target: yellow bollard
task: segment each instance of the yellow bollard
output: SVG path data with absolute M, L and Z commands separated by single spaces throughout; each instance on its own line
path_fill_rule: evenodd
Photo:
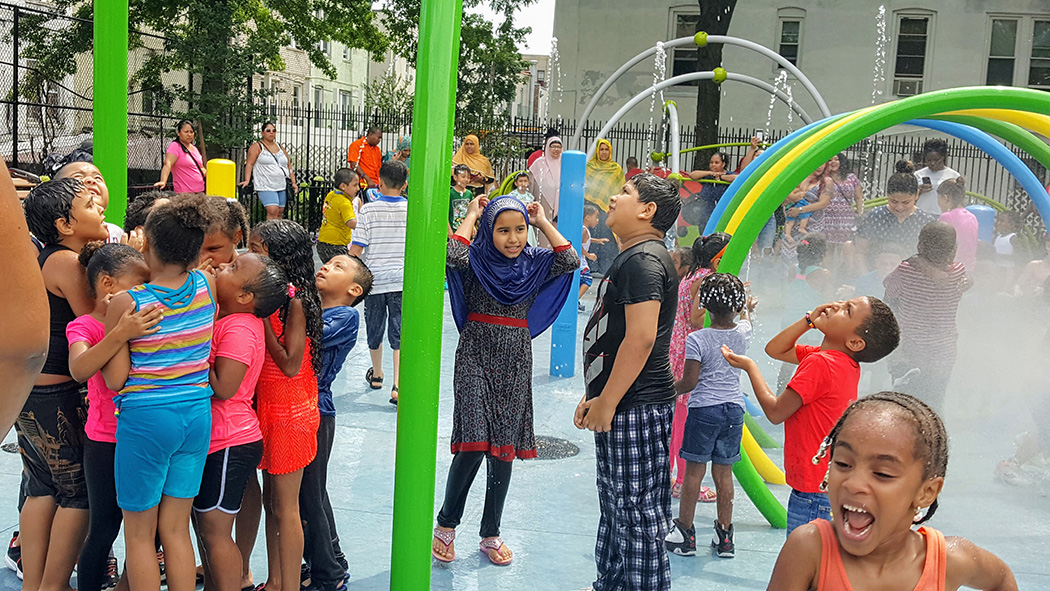
M 237 199 L 236 180 L 236 165 L 233 161 L 226 159 L 212 159 L 207 162 L 206 189 L 206 194 L 211 195 L 220 196 L 233 199 Z

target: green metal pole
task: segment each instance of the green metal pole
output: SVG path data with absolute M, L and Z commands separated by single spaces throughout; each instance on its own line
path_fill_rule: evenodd
M 127 163 L 128 96 L 127 92 L 128 72 L 129 0 L 106 0 L 94 2 L 93 108 L 93 160 L 104 176 L 109 190 L 110 200 L 105 216 L 109 222 L 122 225 L 126 209 L 128 184 Z
M 403 305 L 402 361 L 410 370 L 401 373 L 400 385 L 405 387 L 398 406 L 390 589 L 400 591 L 418 591 L 430 588 L 432 528 L 433 524 L 438 406 L 443 322 L 445 262 L 449 175 L 463 0 L 424 0 L 421 7 L 413 118 L 413 164 L 410 179 L 408 218 Z

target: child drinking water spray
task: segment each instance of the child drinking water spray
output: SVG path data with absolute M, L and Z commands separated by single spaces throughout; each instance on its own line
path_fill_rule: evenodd
M 571 290 L 572 272 L 579 266 L 579 257 L 550 221 L 538 201 L 526 207 L 514 197 L 502 197 L 487 203 L 481 198 L 472 199 L 460 228 L 448 243 L 448 283 L 453 315 L 462 335 L 457 348 L 454 380 L 455 400 L 451 449 L 454 455 L 446 485 L 445 500 L 437 518 L 432 553 L 442 563 L 455 559 L 453 541 L 464 510 L 469 490 L 482 461 L 487 459 L 488 483 L 480 533 L 480 550 L 495 565 L 508 565 L 514 556 L 499 537 L 501 516 L 510 480 L 513 459 L 536 458 L 532 403 L 532 340 L 552 324 Z M 525 238 L 530 223 L 543 232 L 555 250 L 528 246 Z M 477 239 L 471 244 L 469 237 L 479 219 Z
M 49 347 L 43 367 L 15 423 L 24 476 L 22 488 L 26 498 L 20 510 L 20 534 L 24 590 L 33 591 L 68 588 L 70 577 L 88 527 L 88 496 L 83 473 L 84 405 L 80 384 L 71 377 L 66 327 L 76 316 L 90 313 L 96 305 L 89 292 L 85 270 L 78 260 L 78 254 L 86 243 L 109 238 L 100 206 L 95 200 L 96 192 L 76 179 L 68 178 L 44 183 L 34 188 L 25 199 L 24 208 L 28 228 L 44 245 L 37 258 L 47 295 L 50 311 Z
M 904 394 L 883 391 L 850 404 L 821 444 L 813 462 L 830 452 L 831 460 L 821 488 L 826 489 L 834 517 L 830 521 L 816 520 L 795 530 L 782 548 L 767 589 L 779 591 L 823 591 L 887 589 L 925 591 L 954 591 L 963 586 L 980 590 L 1015 591 L 1019 588 L 1009 567 L 1002 560 L 964 538 L 948 537 L 929 527 L 912 528 L 929 520 L 935 514 L 948 463 L 948 437 L 940 417 L 923 402 Z
M 256 390 L 258 416 L 263 436 L 263 456 L 259 466 L 264 471 L 263 490 L 266 519 L 268 575 L 265 587 L 271 591 L 294 591 L 298 589 L 304 541 L 298 500 L 303 469 L 313 460 L 317 452 L 318 408 L 317 375 L 321 372 L 323 328 L 321 304 L 314 277 L 312 239 L 301 225 L 289 220 L 267 220 L 253 229 L 249 242 L 251 252 L 268 256 L 283 269 L 290 281 L 287 291 L 290 299 L 282 308 L 269 317 L 266 329 L 266 357 Z
M 875 297 L 863 296 L 849 300 L 822 304 L 782 331 L 766 345 L 765 352 L 775 359 L 799 366 L 781 396 L 774 396 L 754 361 L 723 346 L 722 351 L 731 366 L 747 371 L 757 400 L 772 424 L 785 423 L 784 462 L 787 483 L 791 488 L 787 511 L 787 533 L 814 519 L 831 519 L 831 506 L 820 486 L 827 464 L 813 463 L 813 451 L 848 405 L 857 398 L 861 362 L 871 363 L 883 358 L 897 347 L 901 335 L 891 309 Z M 798 344 L 799 339 L 811 329 L 817 329 L 824 337 L 819 347 Z
M 681 379 L 684 365 L 686 339 L 689 334 L 703 326 L 703 315 L 694 304 L 700 284 L 700 280 L 717 269 L 723 250 L 729 242 L 730 236 L 725 233 L 715 233 L 707 236 L 697 238 L 692 245 L 692 263 L 688 266 L 684 275 L 680 275 L 676 313 L 669 349 L 672 373 L 676 381 Z M 685 474 L 686 462 L 679 454 L 681 448 L 688 412 L 688 396 L 682 393 L 676 399 L 670 444 L 670 459 L 672 470 L 677 472 L 671 493 L 673 498 L 679 498 Z M 706 486 L 699 489 L 699 500 L 706 502 L 714 502 L 717 494 Z
M 122 517 L 117 501 L 114 469 L 117 423 L 113 398 L 119 394 L 107 388 L 100 370 L 131 339 L 154 333 L 164 313 L 157 307 L 145 308 L 133 313 L 125 313 L 113 331 L 106 332 L 104 323 L 110 300 L 117 294 L 149 281 L 149 269 L 141 253 L 127 245 L 90 242 L 82 249 L 79 260 L 86 269 L 89 293 L 96 301 L 95 310 L 67 324 L 66 333 L 69 343 L 69 370 L 74 379 L 88 384 L 88 412 L 85 424 L 84 467 L 90 516 L 88 534 L 80 553 L 77 570 L 78 589 L 98 591 L 113 584 L 107 572 L 109 555 L 114 541 L 119 533 Z
M 223 218 L 223 212 L 204 196 L 193 196 L 156 207 L 146 220 L 144 255 L 151 272 L 151 282 L 115 296 L 107 309 L 106 331 L 115 330 L 124 314 L 157 305 L 164 313 L 157 333 L 133 339 L 102 369 L 107 386 L 121 393 L 115 401 L 119 414 L 114 465 L 118 503 L 124 514 L 128 580 L 133 589 L 153 589 L 160 586 L 154 535 L 158 533 L 165 553 L 167 584 L 172 591 L 191 591 L 195 585 L 194 554 L 188 528 L 192 503 L 199 490 L 211 432 L 211 387 L 208 382 L 208 359 L 216 309 L 212 279 L 195 267 L 206 231 Z
M 749 316 L 757 302 L 747 296 L 744 285 L 737 276 L 715 273 L 701 280 L 697 303 L 711 317 L 711 326 L 688 334 L 683 375 L 676 383 L 676 392 L 688 395 L 688 419 L 680 454 L 687 462 L 678 518 L 665 542 L 669 551 L 685 556 L 696 555 L 696 535 L 694 524 L 696 501 L 708 461 L 712 464 L 712 474 L 716 487 L 718 504 L 712 546 L 719 557 L 732 558 L 735 554 L 732 514 L 733 494 L 732 465 L 740 459 L 740 447 L 745 409 L 738 370 L 731 367 L 721 354 L 720 346 L 728 346 L 735 350 L 746 351 L 751 341 L 753 329 Z M 742 321 L 736 323 L 733 318 L 739 314 Z
M 241 588 L 241 556 L 231 534 L 235 518 L 239 512 L 246 483 L 253 477 L 262 455 L 262 434 L 253 404 L 256 385 L 265 359 L 264 320 L 288 302 L 287 277 L 273 261 L 255 254 L 247 254 L 220 266 L 215 278 L 215 295 L 219 306 L 210 355 L 210 381 L 214 394 L 211 400 L 212 418 L 212 435 L 199 493 L 193 502 L 195 523 L 200 541 L 205 586 L 223 591 L 235 591 Z

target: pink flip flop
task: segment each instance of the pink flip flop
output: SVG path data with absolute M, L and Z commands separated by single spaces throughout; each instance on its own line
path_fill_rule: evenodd
M 455 539 L 455 530 L 449 531 L 434 528 L 434 537 L 445 545 L 446 552 L 448 551 Z M 447 558 L 440 555 L 434 550 L 432 548 L 432 554 L 434 558 L 442 562 L 449 563 L 455 559 L 455 554 L 453 550 L 452 556 Z
M 491 563 L 497 566 L 507 566 L 512 562 L 513 556 L 501 562 L 490 553 L 491 550 L 495 550 L 498 556 L 498 551 L 505 546 L 501 538 L 496 537 L 494 538 L 487 538 L 480 541 L 479 546 L 479 550 L 489 559 Z

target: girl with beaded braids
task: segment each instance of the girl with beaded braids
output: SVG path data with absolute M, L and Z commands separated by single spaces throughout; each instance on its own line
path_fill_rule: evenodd
M 830 451 L 831 459 L 824 484 L 831 502 L 833 521 L 819 519 L 795 529 L 780 552 L 768 588 L 777 590 L 912 589 L 917 591 L 958 589 L 963 586 L 985 590 L 1010 591 L 1019 588 L 1009 567 L 999 558 L 964 538 L 946 537 L 937 530 L 927 527 L 912 528 L 933 517 L 944 482 L 948 458 L 947 434 L 939 416 L 925 403 L 909 395 L 893 392 L 881 392 L 851 403 L 819 448 L 814 464 Z
M 298 499 L 303 470 L 317 454 L 317 431 L 319 426 L 317 376 L 321 371 L 323 326 L 321 305 L 314 274 L 312 239 L 303 227 L 290 220 L 276 219 L 263 222 L 254 228 L 249 238 L 249 249 L 254 253 L 268 256 L 283 270 L 290 280 L 288 288 L 289 301 L 268 319 L 265 329 L 266 355 L 256 389 L 257 413 L 263 436 L 263 456 L 259 466 L 263 471 L 263 501 L 267 516 L 268 577 L 265 586 L 270 590 L 294 591 L 298 588 L 304 541 Z

